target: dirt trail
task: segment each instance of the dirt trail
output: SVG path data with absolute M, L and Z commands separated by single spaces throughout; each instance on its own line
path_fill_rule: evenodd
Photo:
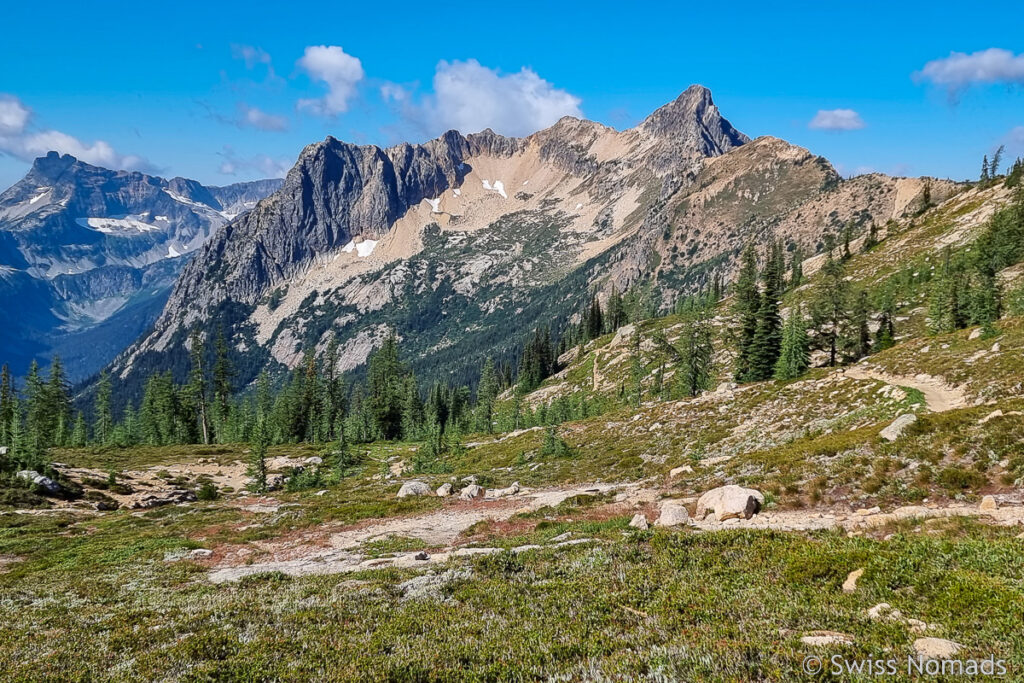
M 949 386 L 941 378 L 920 374 L 913 377 L 894 375 L 858 366 L 854 366 L 846 369 L 846 376 L 856 379 L 870 379 L 884 382 L 888 384 L 916 389 L 924 395 L 927 407 L 933 412 L 942 412 L 963 407 L 969 405 L 965 392 L 961 388 Z
M 388 566 L 421 566 L 427 562 L 415 559 L 415 553 L 398 554 L 393 557 L 368 559 L 358 551 L 362 544 L 395 536 L 418 538 L 431 547 L 447 547 L 444 552 L 431 554 L 429 562 L 441 562 L 450 557 L 495 552 L 499 549 L 477 548 L 450 548 L 461 533 L 481 521 L 505 521 L 517 514 L 555 506 L 573 496 L 604 493 L 622 488 L 637 488 L 637 484 L 618 484 L 596 483 L 528 492 L 512 497 L 479 503 L 456 503 L 451 507 L 415 516 L 374 521 L 364 525 L 328 534 L 325 542 L 323 531 L 307 539 L 290 539 L 283 543 L 265 542 L 251 545 L 270 556 L 268 561 L 252 562 L 252 550 L 244 547 L 219 558 L 209 577 L 215 583 L 237 580 L 250 574 L 277 571 L 292 575 L 344 573 Z

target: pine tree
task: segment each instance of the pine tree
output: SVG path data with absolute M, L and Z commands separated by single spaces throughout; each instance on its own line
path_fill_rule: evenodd
M 207 388 L 204 361 L 205 346 L 198 328 L 194 326 L 189 336 L 191 369 L 187 395 L 194 407 L 197 427 L 199 431 L 203 444 L 209 444 L 209 418 L 207 404 Z
M 88 441 L 88 429 L 84 417 L 81 412 L 77 412 L 73 430 L 70 439 L 70 445 L 77 448 L 84 447 Z
M 987 184 L 990 178 L 988 157 L 985 154 L 983 161 L 980 177 L 980 182 L 982 185 Z
M 821 282 L 816 289 L 816 297 L 811 306 L 812 325 L 815 331 L 815 343 L 829 354 L 829 365 L 833 367 L 837 365 L 841 329 L 846 319 L 849 285 L 844 276 L 843 263 L 832 257 L 832 252 L 828 251 L 825 264 L 821 268 Z
M 876 223 L 873 221 L 869 224 L 868 233 L 862 245 L 862 252 L 867 252 L 874 248 L 878 243 L 878 229 Z
M 71 414 L 70 387 L 65 375 L 59 356 L 55 356 L 50 367 L 50 372 L 45 392 L 46 412 L 47 425 L 50 431 L 47 440 L 47 445 L 64 446 L 70 437 L 71 425 Z
M 676 369 L 676 384 L 683 395 L 693 397 L 710 388 L 713 377 L 712 365 L 713 351 L 712 330 L 706 318 L 699 314 L 688 317 L 684 322 L 678 346 L 680 361 Z
M 270 440 L 266 415 L 258 415 L 250 443 L 250 460 L 247 473 L 251 480 L 249 487 L 253 492 L 260 493 L 267 491 L 267 478 L 266 455 Z
M 609 332 L 613 332 L 617 330 L 627 322 L 623 300 L 615 285 L 613 283 L 607 306 L 607 327 Z
M 492 359 L 488 357 L 482 369 L 477 393 L 476 430 L 488 433 L 493 432 L 494 407 L 499 391 L 499 387 Z
M 847 261 L 852 257 L 850 244 L 851 244 L 854 225 L 852 217 L 844 226 L 842 234 L 843 240 L 843 254 L 842 258 Z
M 1002 157 L 1005 147 L 1001 144 L 995 152 L 989 168 L 989 177 L 994 180 L 999 174 L 999 168 L 1001 164 Z
M 640 352 L 641 346 L 640 329 L 637 325 L 630 340 L 630 371 L 631 393 L 631 402 L 635 407 L 640 408 L 642 401 L 642 390 L 643 368 Z
M 596 339 L 602 335 L 604 331 L 603 313 L 597 296 L 595 294 L 592 298 L 587 318 L 586 339 L 591 340 Z
M 754 339 L 757 329 L 761 298 L 757 283 L 758 276 L 756 255 L 753 244 L 748 244 L 741 257 L 741 267 L 735 287 L 735 300 L 733 310 L 738 320 L 737 328 L 734 332 L 738 351 L 734 375 L 738 381 L 748 381 L 752 373 L 754 350 Z
M 32 462 L 40 461 L 46 446 L 45 440 L 49 432 L 47 421 L 46 389 L 40 374 L 38 363 L 34 359 L 30 365 L 25 385 L 26 418 L 24 448 L 25 452 Z
M 215 359 L 212 374 L 215 419 L 216 425 L 215 431 L 218 441 L 225 442 L 220 432 L 225 430 L 230 418 L 231 400 L 233 393 L 233 380 L 236 374 L 231 362 L 228 344 L 225 338 L 223 327 L 220 327 L 215 342 Z
M 866 290 L 862 290 L 855 296 L 843 334 L 842 345 L 847 361 L 855 361 L 869 354 L 871 342 L 869 324 L 870 307 Z
M 12 446 L 12 430 L 15 413 L 14 404 L 16 397 L 16 391 L 9 367 L 5 363 L 0 370 L 0 445 Z
M 772 245 L 763 273 L 764 286 L 757 314 L 757 324 L 752 345 L 750 367 L 746 381 L 762 381 L 772 377 L 779 354 L 782 338 L 782 325 L 778 307 L 783 288 L 784 276 L 784 266 L 781 245 L 777 242 Z
M 803 316 L 802 306 L 798 305 L 790 314 L 785 325 L 779 357 L 774 368 L 774 378 L 781 380 L 788 380 L 797 378 L 806 371 L 810 363 L 810 342 Z
M 877 331 L 873 348 L 874 352 L 879 352 L 889 348 L 895 345 L 895 331 L 894 327 L 895 307 L 895 301 L 891 291 L 887 289 L 882 292 L 880 307 L 880 313 L 879 326 Z
M 794 289 L 798 287 L 802 284 L 803 280 L 802 265 L 804 256 L 801 249 L 798 246 L 792 253 L 790 264 L 791 277 L 790 282 L 790 288 Z
M 959 327 L 959 313 L 960 307 L 958 282 L 952 265 L 950 249 L 946 247 L 944 254 L 943 263 L 931 280 L 929 296 L 929 308 L 930 330 L 933 334 L 951 332 Z

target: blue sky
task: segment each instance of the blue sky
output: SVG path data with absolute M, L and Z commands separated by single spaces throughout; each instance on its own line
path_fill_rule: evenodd
M 131 167 L 218 184 L 284 173 L 304 145 L 331 135 L 350 141 L 385 145 L 427 139 L 448 127 L 493 127 L 500 132 L 519 135 L 573 113 L 620 128 L 632 126 L 694 82 L 709 86 L 722 113 L 749 136 L 776 135 L 829 158 L 845 176 L 871 169 L 895 174 L 976 177 L 982 156 L 1005 142 L 1008 156 L 1024 154 L 1024 14 L 1021 3 L 853 3 L 769 9 L 762 3 L 461 3 L 453 6 L 412 3 L 297 3 L 293 6 L 219 2 L 138 3 L 50 2 L 43 17 L 31 3 L 14 3 L 4 9 L 4 40 L 0 42 L 0 186 L 6 187 L 22 176 L 35 152 L 50 145 L 103 165 Z

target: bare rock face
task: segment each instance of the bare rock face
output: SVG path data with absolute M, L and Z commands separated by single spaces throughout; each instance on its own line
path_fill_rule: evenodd
M 917 417 L 913 414 L 903 414 L 898 417 L 889 425 L 882 430 L 879 434 L 882 438 L 890 442 L 895 441 L 901 437 L 909 426 L 917 422 Z
M 748 519 L 759 512 L 764 503 L 764 497 L 759 491 L 734 485 L 727 485 L 710 490 L 704 494 L 698 499 L 695 517 L 699 520 L 703 520 L 709 513 L 714 513 L 716 520 L 720 522 L 729 519 Z
M 403 498 L 413 496 L 426 496 L 433 495 L 433 491 L 426 483 L 419 481 L 411 481 L 403 484 L 397 494 L 397 498 Z

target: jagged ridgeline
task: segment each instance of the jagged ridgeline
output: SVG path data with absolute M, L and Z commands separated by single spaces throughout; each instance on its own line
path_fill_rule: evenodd
M 93 166 L 71 157 L 53 152 L 37 159 L 25 177 L 0 195 L 0 360 L 10 364 L 16 377 L 25 374 L 32 360 L 47 362 L 54 354 L 62 357 L 70 379 L 78 381 L 100 370 L 156 320 L 185 261 L 220 227 L 281 186 L 280 180 L 265 180 L 212 188 L 184 178 L 165 179 L 136 172 L 116 171 Z
M 337 371 L 357 373 L 392 330 L 400 338 L 404 356 L 421 379 L 471 383 L 487 358 L 514 359 L 523 340 L 539 325 L 557 330 L 597 292 L 603 300 L 612 290 L 641 292 L 654 308 L 669 309 L 678 297 L 730 276 L 744 242 L 777 239 L 810 255 L 821 248 L 825 235 L 851 225 L 858 231 L 915 209 L 926 183 L 871 174 L 843 181 L 826 160 L 775 138 L 748 139 L 721 116 L 707 89 L 695 85 L 634 128 L 620 132 L 593 122 L 567 118 L 527 138 L 507 138 L 488 131 L 466 135 L 453 131 L 421 145 L 357 146 L 330 138 L 305 148 L 280 190 L 214 234 L 185 268 L 155 326 L 116 360 L 112 371 L 121 397 L 138 397 L 141 382 L 155 371 L 171 370 L 180 382 L 188 373 L 188 336 L 197 327 L 209 339 L 223 328 L 243 387 L 265 370 L 275 374 L 297 366 L 310 349 L 321 357 L 332 339 L 338 344 Z M 936 181 L 928 189 L 938 199 L 950 188 Z

